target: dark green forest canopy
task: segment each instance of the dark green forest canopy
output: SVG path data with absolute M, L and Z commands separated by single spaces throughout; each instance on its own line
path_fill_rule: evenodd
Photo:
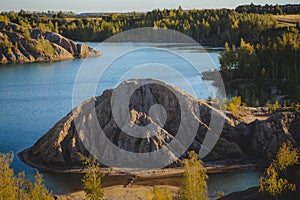
M 279 4 L 273 5 L 268 5 L 268 4 L 261 6 L 263 5 L 255 5 L 252 3 L 249 5 L 243 5 L 239 6 L 234 10 L 240 13 L 246 12 L 248 13 L 267 14 L 265 13 L 272 14 L 300 14 L 300 4 L 295 4 L 277 5 Z

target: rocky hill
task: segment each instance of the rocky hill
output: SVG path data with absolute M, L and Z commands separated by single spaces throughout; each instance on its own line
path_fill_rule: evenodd
M 102 54 L 90 47 L 86 44 L 78 44 L 73 41 L 58 34 L 53 32 L 43 32 L 38 29 L 28 29 L 13 23 L 6 23 L 0 21 L 0 64 L 12 62 L 17 63 L 32 62 L 53 61 L 68 60 L 76 58 L 99 56 Z
M 300 112 L 280 112 L 273 114 L 269 114 L 259 108 L 255 108 L 249 109 L 249 115 L 259 113 L 259 115 L 266 114 L 265 118 L 259 118 L 246 122 L 235 118 L 232 114 L 227 111 L 225 116 L 217 109 L 211 106 L 209 102 L 197 99 L 177 88 L 168 85 L 159 81 L 155 84 L 142 84 L 146 80 L 130 80 L 122 83 L 115 90 L 125 86 L 138 88 L 133 94 L 130 99 L 129 108 L 131 120 L 127 122 L 131 128 L 136 125 L 143 127 L 148 126 L 147 137 L 143 138 L 135 137 L 124 132 L 117 124 L 111 108 L 111 101 L 113 90 L 105 90 L 102 95 L 85 101 L 62 119 L 31 147 L 23 151 L 19 155 L 24 162 L 37 168 L 51 170 L 64 170 L 68 169 L 79 168 L 81 164 L 78 152 L 90 157 L 90 152 L 83 143 L 84 140 L 88 140 L 88 143 L 97 143 L 98 136 L 91 139 L 91 135 L 98 135 L 100 131 L 89 123 L 95 118 L 108 139 L 116 146 L 128 152 L 139 153 L 144 153 L 156 151 L 165 148 L 167 144 L 174 140 L 177 132 L 181 127 L 187 138 L 191 136 L 192 126 L 197 126 L 195 135 L 192 139 L 192 143 L 186 151 L 193 150 L 198 152 L 207 134 L 213 135 L 215 131 L 210 129 L 212 114 L 224 119 L 224 125 L 221 135 L 213 149 L 203 160 L 210 161 L 229 159 L 242 159 L 250 156 L 256 158 L 266 159 L 275 154 L 284 141 L 289 140 L 296 146 L 300 145 Z M 105 152 L 107 157 L 117 160 L 118 155 L 113 152 L 108 150 L 106 143 L 102 144 L 102 151 Z M 163 106 L 167 117 L 164 118 L 161 112 L 151 110 L 151 106 L 159 104 Z M 126 90 L 121 90 L 115 95 L 119 102 L 126 101 L 124 94 L 129 92 Z M 188 126 L 180 127 L 180 122 L 182 119 L 190 122 Z M 182 99 L 187 103 L 187 107 L 182 107 L 177 99 Z M 171 149 L 168 149 L 170 157 L 175 156 Z M 121 113 L 125 112 L 123 109 L 116 112 Z M 180 158 L 184 158 L 187 154 L 186 153 Z M 95 113 L 91 112 L 95 109 Z

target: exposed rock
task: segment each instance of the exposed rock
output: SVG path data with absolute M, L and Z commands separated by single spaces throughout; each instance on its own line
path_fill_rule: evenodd
M 100 56 L 101 54 L 97 51 L 85 44 L 78 44 L 71 40 L 64 37 L 59 34 L 52 32 L 46 32 L 44 33 L 37 29 L 27 29 L 23 27 L 13 23 L 8 23 L 0 22 L 0 63 L 15 62 L 32 62 L 68 60 L 80 57 L 85 57 Z M 54 52 L 50 52 L 45 49 L 41 49 L 37 50 L 38 40 L 42 38 L 44 38 L 48 46 L 44 48 L 52 48 Z
M 293 192 L 285 192 L 281 195 L 276 196 L 272 196 L 266 193 L 257 191 L 259 190 L 258 187 L 252 187 L 243 191 L 235 192 L 229 194 L 223 197 L 219 198 L 219 200 L 276 200 L 298 200 L 299 198 L 299 191 Z
M 257 187 L 253 187 L 244 191 L 238 192 L 234 192 L 219 199 L 220 200 L 238 200 L 236 199 L 243 200 L 255 200 L 262 199 L 260 200 L 266 199 L 263 195 L 263 194 L 258 192 L 258 188 Z
M 288 140 L 292 142 L 295 146 L 296 145 L 295 141 L 292 136 L 289 129 L 290 125 L 294 120 L 296 115 L 300 113 L 275 113 L 274 115 L 270 116 L 267 120 L 263 121 L 256 121 L 250 124 L 250 129 L 252 134 L 249 145 L 251 149 L 251 153 L 259 157 L 267 158 L 273 156 L 278 150 L 282 143 Z
M 21 152 L 20 155 L 24 162 L 38 168 L 55 170 L 60 169 L 80 168 L 81 162 L 77 153 L 79 152 L 89 157 L 91 153 L 81 141 L 87 141 L 89 146 L 100 141 L 99 130 L 92 122 L 95 117 L 106 136 L 114 145 L 128 152 L 139 153 L 144 153 L 156 151 L 162 149 L 168 153 L 169 157 L 175 157 L 174 152 L 166 147 L 167 144 L 173 141 L 180 127 L 187 138 L 191 137 L 192 130 L 196 127 L 196 132 L 192 139 L 192 143 L 186 151 L 193 150 L 198 152 L 208 131 L 211 120 L 211 114 L 217 115 L 223 118 L 225 122 L 221 136 L 213 149 L 204 160 L 217 160 L 243 158 L 249 155 L 257 155 L 264 158 L 275 153 L 284 141 L 289 140 L 294 141 L 290 129 L 298 133 L 293 127 L 298 127 L 295 124 L 296 115 L 299 116 L 299 112 L 272 115 L 269 119 L 260 121 L 255 121 L 249 124 L 240 121 L 235 118 L 229 113 L 225 115 L 219 110 L 213 107 L 206 101 L 197 99 L 181 90 L 163 83 L 159 81 L 155 81 L 156 84 L 143 84 L 145 80 L 132 80 L 124 82 L 114 90 L 105 90 L 102 95 L 86 101 L 81 104 L 61 120 L 31 147 Z M 123 126 L 122 131 L 117 122 L 112 110 L 111 101 L 113 91 L 117 91 L 116 98 L 120 104 L 126 102 L 125 95 L 130 92 L 126 89 L 118 90 L 128 86 L 137 88 L 132 95 L 127 109 L 117 111 L 121 116 L 120 120 L 126 124 L 127 122 L 129 129 L 137 130 L 135 134 L 143 134 L 147 136 L 143 138 L 132 136 L 124 132 Z M 102 149 L 107 158 L 116 159 L 120 155 L 116 155 L 115 152 L 109 150 L 104 143 Z M 128 110 L 130 114 L 130 119 L 128 122 L 122 118 Z M 147 127 L 146 131 L 141 133 L 134 127 Z M 186 101 L 186 106 L 180 105 L 179 99 Z M 188 125 L 181 125 L 181 119 L 189 122 Z M 164 111 L 159 107 L 154 107 L 158 104 L 163 107 Z M 182 159 L 188 154 L 184 153 Z M 178 143 L 179 147 L 183 143 Z M 91 112 L 95 109 L 95 113 Z

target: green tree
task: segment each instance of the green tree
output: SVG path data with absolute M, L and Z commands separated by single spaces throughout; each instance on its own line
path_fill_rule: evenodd
M 189 152 L 189 159 L 187 159 L 183 160 L 184 170 L 184 179 L 183 184 L 181 190 L 181 194 L 184 200 L 208 200 L 207 182 L 208 178 L 207 173 L 206 175 L 206 170 L 203 166 L 203 164 L 201 160 L 199 160 L 199 156 L 194 151 L 190 151 L 192 152 Z

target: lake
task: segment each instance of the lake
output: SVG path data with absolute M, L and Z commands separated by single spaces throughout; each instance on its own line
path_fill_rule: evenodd
M 96 90 L 93 95 L 88 89 L 86 94 L 82 94 L 82 98 L 100 95 L 105 89 L 113 88 L 122 80 L 133 78 L 152 78 L 159 79 L 185 90 L 198 97 L 206 99 L 216 94 L 217 90 L 203 81 L 199 72 L 190 64 L 194 62 L 200 63 L 200 71 L 217 69 L 219 65 L 218 60 L 218 52 L 211 48 L 208 52 L 181 44 L 174 44 L 170 45 L 151 43 L 88 43 L 102 52 L 104 56 L 93 58 L 50 63 L 10 64 L 0 66 L 0 103 L 1 111 L 0 128 L 0 152 L 14 152 L 15 156 L 12 166 L 15 171 L 25 171 L 28 179 L 32 179 L 35 173 L 34 169 L 20 162 L 16 155 L 19 151 L 32 145 L 75 106 L 72 101 L 74 83 L 80 69 L 87 69 L 86 78 L 84 84 L 85 88 L 93 87 L 96 83 Z M 208 183 L 210 194 L 214 191 L 223 191 L 227 193 L 245 189 L 252 186 L 257 185 L 261 173 L 254 169 L 249 170 L 236 170 L 229 172 L 211 175 Z M 73 180 L 81 177 L 68 174 L 44 173 L 45 185 L 55 193 L 63 193 L 72 191 L 79 185 Z M 189 85 L 183 85 L 184 81 L 188 81 Z M 102 77 L 98 73 L 102 71 Z

